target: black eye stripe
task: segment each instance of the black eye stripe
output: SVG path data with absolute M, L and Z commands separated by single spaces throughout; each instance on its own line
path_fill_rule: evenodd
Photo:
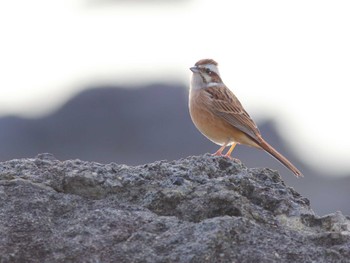
M 212 71 L 208 68 L 204 68 L 203 71 L 210 75 L 215 72 Z

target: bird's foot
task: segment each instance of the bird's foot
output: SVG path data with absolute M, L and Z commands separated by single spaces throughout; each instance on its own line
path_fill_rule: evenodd
M 236 162 L 240 162 L 240 160 L 232 157 L 233 156 L 231 156 L 227 154 L 222 154 L 222 152 L 216 152 L 210 155 L 214 156 L 223 157 Z
M 234 158 L 227 154 L 223 155 L 222 156 L 227 158 L 231 160 L 234 160 Z
M 234 158 L 231 156 L 226 154 L 222 156 L 229 159 L 232 161 L 237 162 L 241 162 L 239 159 L 235 158 Z

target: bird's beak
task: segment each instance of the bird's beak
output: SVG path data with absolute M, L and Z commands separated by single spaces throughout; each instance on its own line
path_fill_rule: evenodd
M 192 67 L 189 69 L 194 73 L 198 73 L 199 72 L 199 68 L 196 66 Z

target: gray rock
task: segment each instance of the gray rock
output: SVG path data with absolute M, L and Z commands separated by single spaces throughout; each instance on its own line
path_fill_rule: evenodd
M 350 219 L 338 212 L 320 218 L 311 209 L 308 200 L 286 185 L 277 172 L 267 169 L 247 169 L 242 163 L 208 155 L 197 156 L 169 162 L 161 161 L 134 167 L 112 163 L 104 164 L 75 160 L 59 161 L 49 154 L 42 154 L 33 159 L 19 159 L 0 163 L 0 262 L 350 262 Z
M 104 86 L 98 85 L 84 90 L 70 99 L 63 105 L 55 111 L 43 116 L 35 118 L 25 118 L 13 116 L 0 117 L 0 163 L 15 158 L 29 158 L 41 152 L 51 152 L 60 160 L 72 159 L 78 156 L 84 160 L 104 163 L 115 162 L 134 166 L 162 159 L 174 160 L 186 156 L 198 155 L 204 153 L 217 151 L 217 146 L 201 135 L 193 124 L 188 111 L 188 87 L 174 83 L 159 83 L 150 85 L 132 86 Z M 332 174 L 324 170 L 311 167 L 308 158 L 298 154 L 306 149 L 301 148 L 293 150 L 291 143 L 278 128 L 279 123 L 270 116 L 265 116 L 259 114 L 260 118 L 256 119 L 260 130 L 264 138 L 307 176 L 302 180 L 298 180 L 286 173 L 287 169 L 281 164 L 265 152 L 249 147 L 241 146 L 234 149 L 233 156 L 240 159 L 247 167 L 268 167 L 280 171 L 285 182 L 311 201 L 313 210 L 320 215 L 325 215 L 339 210 L 346 214 L 350 214 L 350 171 L 342 173 L 336 173 L 338 167 L 332 167 L 333 163 L 329 161 L 328 166 Z

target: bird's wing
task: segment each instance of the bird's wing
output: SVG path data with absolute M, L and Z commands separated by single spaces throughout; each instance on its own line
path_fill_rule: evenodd
M 260 141 L 260 132 L 257 126 L 243 107 L 235 95 L 226 87 L 222 86 L 223 87 L 214 87 L 206 88 L 205 90 L 209 95 L 212 104 L 211 111 L 216 115 L 222 118 L 234 127 L 245 133 L 258 142 Z

